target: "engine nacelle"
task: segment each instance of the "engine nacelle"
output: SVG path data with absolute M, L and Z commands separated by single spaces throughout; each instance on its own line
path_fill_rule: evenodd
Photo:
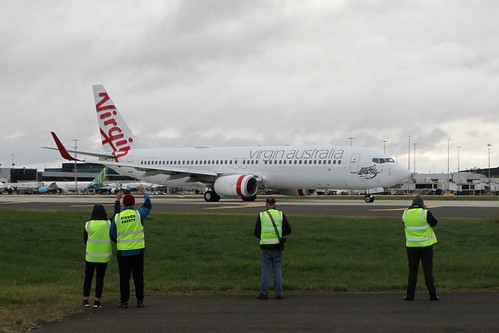
M 37 189 L 38 193 L 42 194 L 47 193 L 48 193 L 49 190 L 48 187 L 42 187 L 44 186 L 40 187 Z
M 278 193 L 283 195 L 296 196 L 310 196 L 315 194 L 316 190 L 314 189 L 287 189 L 285 190 L 278 190 Z
M 248 197 L 252 197 L 257 194 L 258 186 L 258 181 L 253 176 L 249 175 L 231 175 L 229 176 L 224 176 L 220 177 L 215 180 L 213 188 L 216 193 L 220 196 L 231 196 Z

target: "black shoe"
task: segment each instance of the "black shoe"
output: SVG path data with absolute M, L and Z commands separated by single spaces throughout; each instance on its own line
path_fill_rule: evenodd
M 256 298 L 257 299 L 268 299 L 268 296 L 265 294 L 259 293 Z
M 437 296 L 431 296 L 430 299 L 430 301 L 438 301 L 439 299 L 439 297 Z
M 100 301 L 98 300 L 94 300 L 93 304 L 93 308 L 100 308 L 102 307 Z
M 86 307 L 90 307 L 90 305 L 88 299 L 83 299 L 83 306 Z
M 145 305 L 143 301 L 144 300 L 138 300 L 137 303 L 137 307 L 140 308 L 144 307 Z
M 409 297 L 407 296 L 403 298 L 403 300 L 408 301 L 414 301 L 414 297 Z
M 128 302 L 124 301 L 121 301 L 119 307 L 119 308 L 123 308 L 124 309 L 128 308 Z
M 276 295 L 275 297 L 277 300 L 284 299 L 284 296 L 282 295 Z

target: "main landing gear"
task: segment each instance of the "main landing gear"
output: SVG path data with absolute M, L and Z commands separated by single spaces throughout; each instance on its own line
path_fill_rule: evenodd
M 209 190 L 204 193 L 204 197 L 205 201 L 210 202 L 216 202 L 220 201 L 220 197 L 221 198 L 216 192 L 212 190 Z
M 210 189 L 211 190 L 207 190 L 204 194 L 204 198 L 206 202 L 219 202 L 221 198 L 215 191 Z M 256 200 L 257 196 L 258 195 L 252 195 L 254 196 L 246 197 L 241 197 L 242 200 L 246 202 L 251 202 Z

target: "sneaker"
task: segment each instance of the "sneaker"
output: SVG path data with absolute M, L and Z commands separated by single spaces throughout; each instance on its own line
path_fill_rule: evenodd
M 284 296 L 282 295 L 276 295 L 275 297 L 277 300 L 284 299 Z
M 411 297 L 407 296 L 403 298 L 403 300 L 408 301 L 414 301 L 414 297 Z
M 101 302 L 98 300 L 94 300 L 93 304 L 93 308 L 101 308 L 102 306 L 101 307 Z
M 256 298 L 257 299 L 268 299 L 268 296 L 266 294 L 260 293 L 259 293 Z
M 144 300 L 138 300 L 137 303 L 137 307 L 140 308 L 144 307 L 145 305 L 143 301 Z
M 90 305 L 88 299 L 83 299 L 83 306 L 86 307 L 90 307 Z
M 430 299 L 430 301 L 438 301 L 439 299 L 439 297 L 437 296 L 431 296 Z
M 119 307 L 120 308 L 124 308 L 122 309 L 128 308 L 128 302 L 124 301 L 121 301 Z

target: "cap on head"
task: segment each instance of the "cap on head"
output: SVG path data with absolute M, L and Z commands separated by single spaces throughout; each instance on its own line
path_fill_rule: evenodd
M 276 204 L 276 200 L 272 197 L 270 197 L 266 199 L 266 204 Z
M 135 200 L 134 196 L 130 194 L 126 194 L 123 198 L 123 205 L 126 206 L 134 206 L 135 202 Z

